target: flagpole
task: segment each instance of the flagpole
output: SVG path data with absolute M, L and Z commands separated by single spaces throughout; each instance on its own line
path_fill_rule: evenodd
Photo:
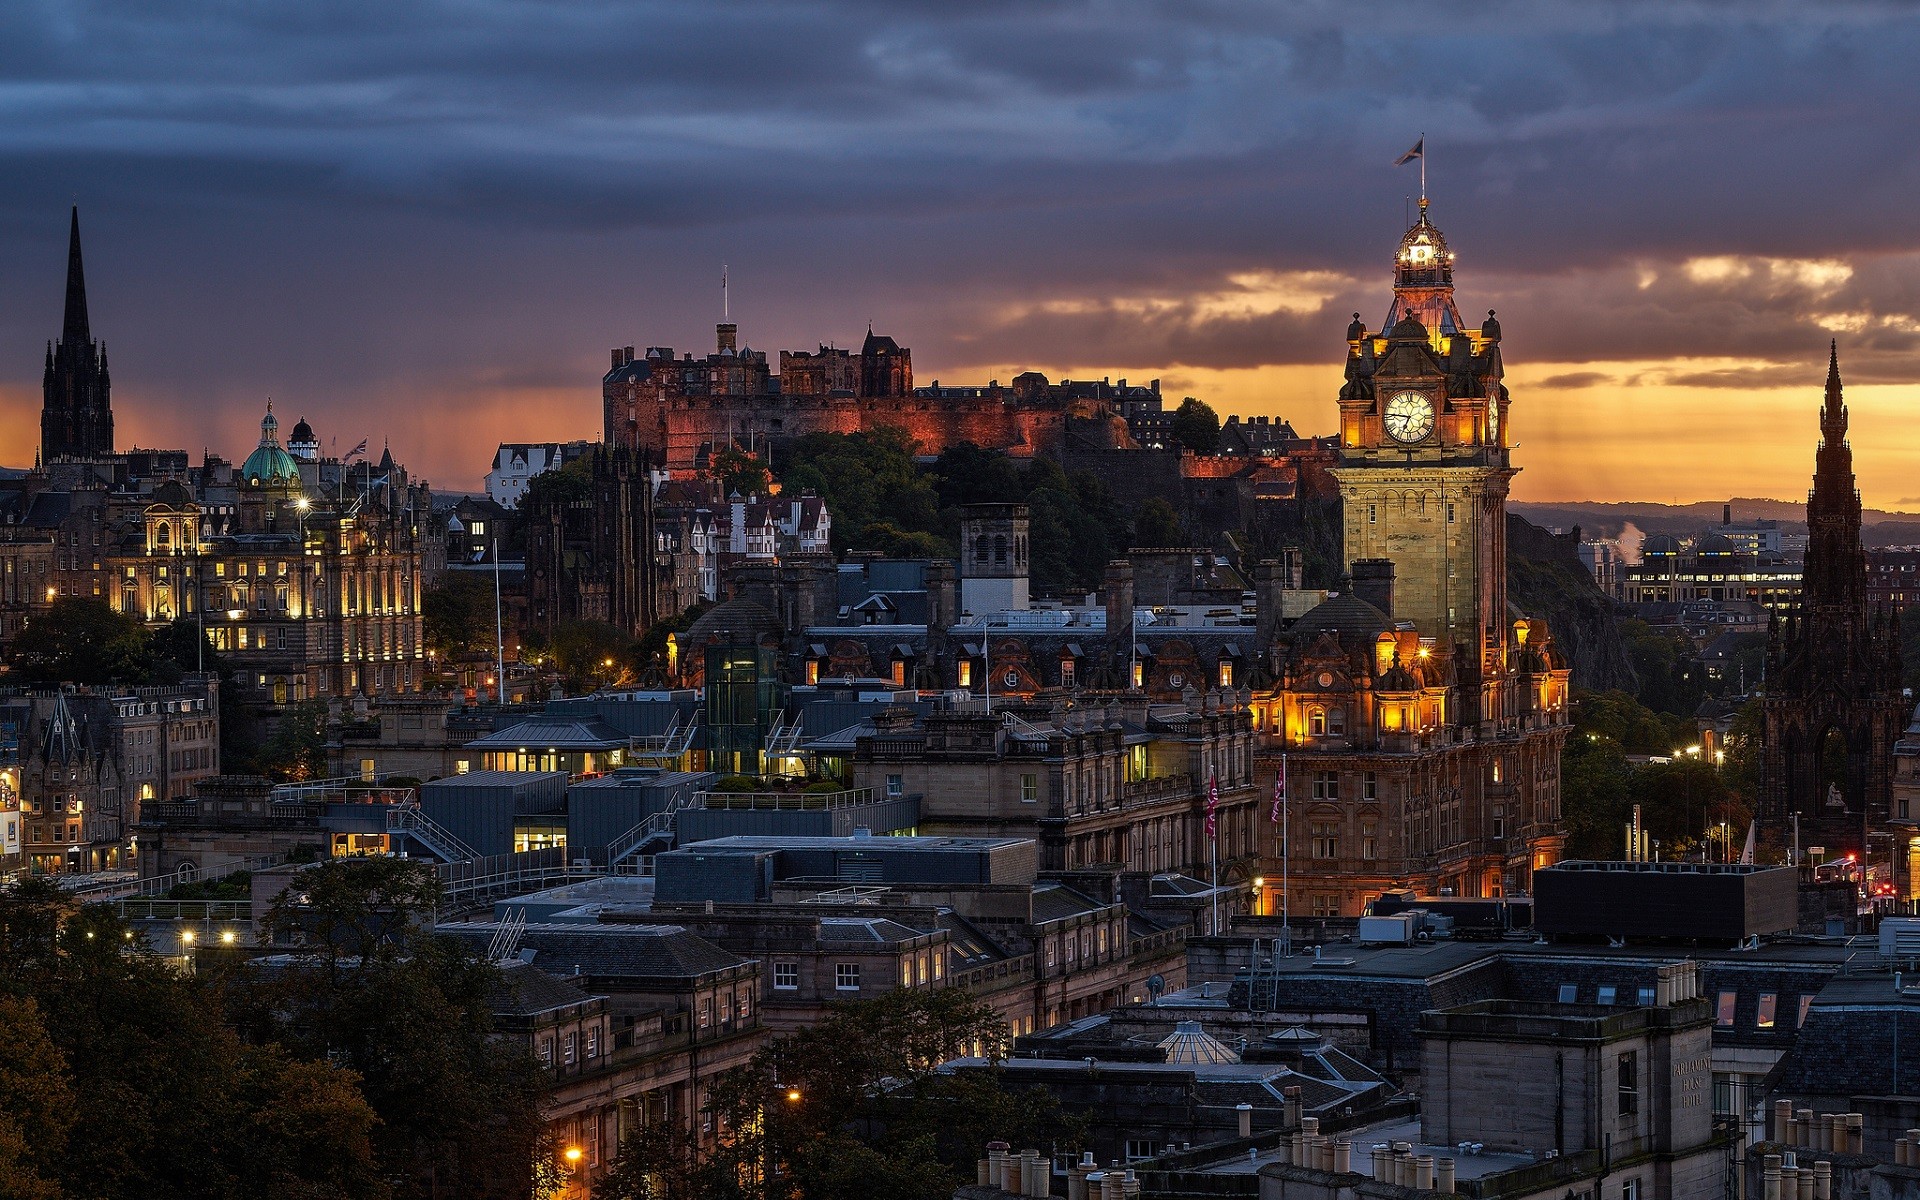
M 1422 151 L 1420 156 L 1421 168 L 1421 206 L 1424 212 L 1427 205 L 1427 153 L 1424 143 L 1424 130 L 1420 138 Z
M 1291 946 L 1290 921 L 1290 790 L 1286 785 L 1287 757 L 1283 751 L 1280 768 L 1282 812 L 1282 855 L 1283 861 L 1282 934 L 1283 956 L 1290 956 Z
M 1212 900 L 1212 932 L 1214 936 L 1220 936 L 1217 852 L 1217 829 L 1215 835 L 1210 841 L 1211 882 Z

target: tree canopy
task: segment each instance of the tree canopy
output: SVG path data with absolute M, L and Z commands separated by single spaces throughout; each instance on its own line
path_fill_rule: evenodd
M 1187 397 L 1177 406 L 1170 423 L 1170 432 L 1175 441 L 1199 454 L 1211 455 L 1219 452 L 1221 422 L 1213 407 L 1193 397 Z
M 877 999 L 842 1005 L 820 1023 L 769 1042 L 747 1065 L 719 1077 L 709 1090 L 709 1105 L 721 1136 L 698 1148 L 676 1129 L 656 1125 L 629 1139 L 610 1175 L 596 1185 L 595 1194 L 617 1200 L 743 1200 L 772 1194 L 816 1200 L 910 1200 L 951 1195 L 989 1139 L 999 1138 L 1017 1145 L 1075 1145 L 1085 1132 L 1083 1122 L 1066 1115 L 1044 1090 L 1008 1088 L 996 1069 L 942 1070 L 942 1062 L 977 1049 L 990 1062 L 1005 1055 L 1005 1025 L 989 1007 L 957 989 L 895 991 Z M 780 1172 L 781 1188 L 770 1193 L 763 1182 L 770 1169 Z

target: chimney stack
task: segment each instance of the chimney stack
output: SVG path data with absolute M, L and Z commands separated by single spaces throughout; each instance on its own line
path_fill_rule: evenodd
M 1395 572 L 1394 563 L 1387 559 L 1363 559 L 1354 561 L 1351 565 L 1352 584 L 1355 595 L 1391 618 L 1394 614 L 1394 588 Z

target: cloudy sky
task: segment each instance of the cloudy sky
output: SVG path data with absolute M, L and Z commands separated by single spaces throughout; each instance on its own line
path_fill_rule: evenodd
M 1828 338 L 1840 338 L 1861 484 L 1869 505 L 1920 509 L 1919 9 L 1908 3 L 1399 4 L 957 0 L 630 3 L 16 1 L 0 8 L 0 463 L 32 461 L 44 342 L 58 332 L 68 204 L 81 205 L 95 333 L 109 343 L 121 442 L 245 454 L 267 397 L 345 448 L 369 436 L 444 489 L 477 489 L 495 443 L 598 434 L 598 378 L 615 344 L 709 348 L 724 261 L 744 342 L 762 350 L 856 343 L 869 321 L 913 349 L 917 381 L 982 382 L 1019 372 L 1164 379 L 1168 391 L 1330 432 L 1348 314 L 1379 323 L 1415 169 L 1389 165 L 1424 131 L 1434 217 L 1454 245 L 1462 311 L 1501 311 L 1524 499 L 1686 499 L 1804 493 Z

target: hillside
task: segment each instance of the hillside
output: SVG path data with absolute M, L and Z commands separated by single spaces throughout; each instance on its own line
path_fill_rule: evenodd
M 1546 617 L 1556 642 L 1572 666 L 1572 682 L 1581 689 L 1635 691 L 1639 684 L 1623 643 L 1612 602 L 1599 590 L 1577 556 L 1578 528 L 1557 536 L 1513 512 L 1508 513 L 1508 593 L 1510 603 L 1529 616 Z

